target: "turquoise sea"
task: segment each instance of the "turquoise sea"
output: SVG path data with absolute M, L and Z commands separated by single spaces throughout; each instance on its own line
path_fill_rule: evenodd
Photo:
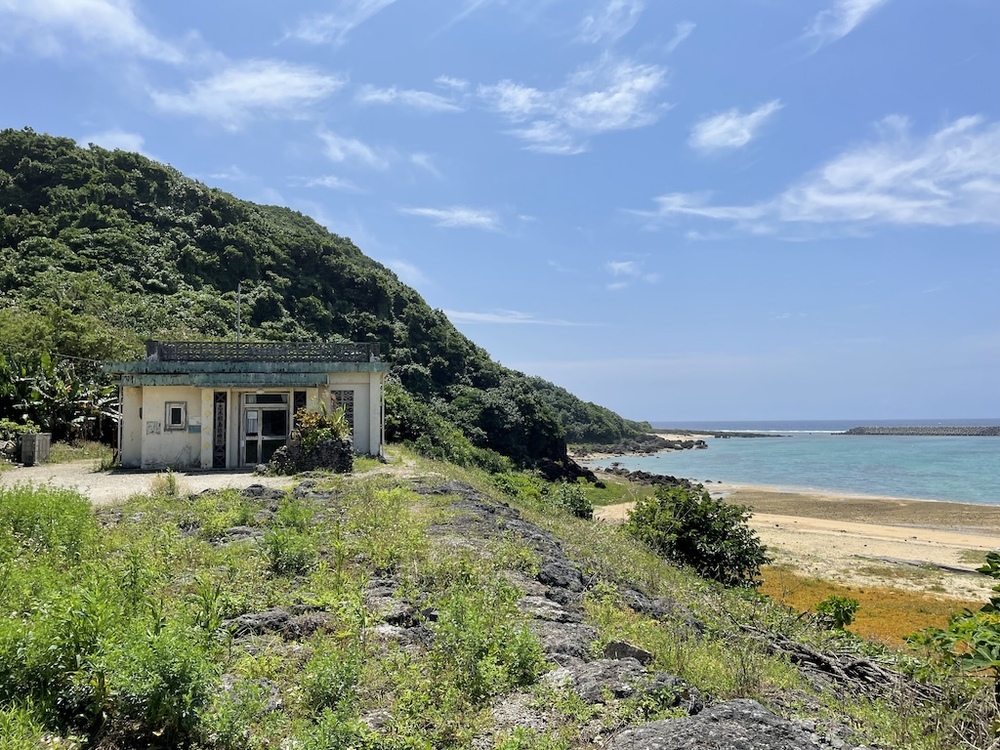
M 687 450 L 640 457 L 627 457 L 591 462 L 601 467 L 617 459 L 625 468 L 700 480 L 775 486 L 787 488 L 1000 505 L 1000 437 L 844 436 L 835 433 L 860 425 L 999 425 L 999 419 L 957 419 L 953 420 L 876 420 L 773 422 L 699 422 L 653 423 L 656 429 L 678 428 L 709 431 L 744 431 L 766 433 L 781 436 L 764 438 L 706 438 L 708 450 Z

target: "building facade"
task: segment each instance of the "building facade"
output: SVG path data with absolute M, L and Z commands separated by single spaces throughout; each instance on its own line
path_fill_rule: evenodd
M 297 409 L 322 410 L 345 409 L 356 451 L 379 456 L 382 450 L 384 415 L 383 387 L 388 365 L 379 360 L 378 344 L 328 343 L 155 342 L 147 342 L 147 357 L 144 361 L 108 364 L 104 370 L 119 376 L 121 401 L 119 452 L 121 466 L 146 469 L 234 469 L 266 463 L 276 449 L 288 442 Z

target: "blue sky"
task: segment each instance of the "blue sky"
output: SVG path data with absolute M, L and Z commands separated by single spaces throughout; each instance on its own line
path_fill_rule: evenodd
M 379 0 L 159 2 L 132 0 L 0 0 L 0 123 L 144 153 L 238 197 L 302 210 L 388 266 L 503 364 L 546 378 L 629 417 L 653 420 L 1000 417 L 1000 44 L 1000 4 L 992 0 Z

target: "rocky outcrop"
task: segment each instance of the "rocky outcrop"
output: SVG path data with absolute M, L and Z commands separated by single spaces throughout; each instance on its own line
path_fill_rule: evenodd
M 694 489 L 700 485 L 688 479 L 680 478 L 669 475 L 656 474 L 640 470 L 633 471 L 623 467 L 620 463 L 614 462 L 610 466 L 599 471 L 624 478 L 635 484 L 656 486 L 681 487 L 688 489 Z
M 942 426 L 859 426 L 837 434 L 848 435 L 910 436 L 943 436 L 966 437 L 993 437 L 1000 436 L 1000 426 Z
M 719 704 L 690 717 L 657 721 L 621 732 L 607 744 L 608 750 L 805 750 L 827 748 L 834 750 L 863 750 L 864 746 L 849 744 L 850 732 L 842 727 L 826 732 L 819 731 L 813 722 L 784 720 L 752 700 L 740 699 Z

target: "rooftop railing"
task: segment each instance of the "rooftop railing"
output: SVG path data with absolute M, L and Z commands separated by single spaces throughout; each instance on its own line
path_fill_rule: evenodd
M 203 362 L 234 361 L 289 362 L 319 361 L 324 362 L 379 362 L 380 348 L 378 343 L 317 342 L 171 342 L 148 341 L 146 345 L 147 361 L 174 362 L 182 361 Z

